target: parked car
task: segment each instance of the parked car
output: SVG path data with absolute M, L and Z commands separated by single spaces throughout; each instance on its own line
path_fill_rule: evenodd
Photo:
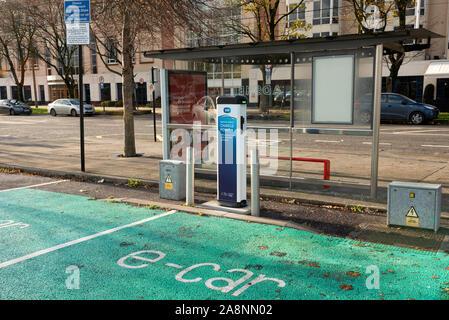
M 3 100 L 0 100 L 0 113 L 12 115 L 16 115 L 25 114 L 30 115 L 32 112 L 31 108 L 27 105 L 23 103 L 12 100 L 7 99 Z
M 48 105 L 48 111 L 52 116 L 63 115 L 70 115 L 75 117 L 80 114 L 80 105 L 79 100 L 73 99 L 60 99 L 53 102 Z M 92 105 L 88 104 L 84 104 L 84 115 L 94 115 L 95 111 Z
M 439 109 L 431 105 L 417 102 L 403 95 L 394 93 L 382 93 L 381 98 L 381 120 L 384 121 L 388 120 L 391 121 L 406 121 L 414 125 L 420 125 L 438 118 L 439 116 Z M 359 102 L 355 102 L 356 114 L 362 123 L 367 123 L 371 121 L 371 104 L 367 101 L 371 102 L 372 98 L 372 95 L 367 95 Z
M 31 115 L 32 113 L 32 108 L 30 106 L 23 102 L 15 100 L 11 100 L 12 103 L 16 106 L 22 107 L 23 109 L 23 113 L 27 115 Z
M 419 125 L 433 120 L 439 118 L 439 110 L 434 106 L 417 102 L 409 98 L 399 94 L 391 93 L 384 93 L 382 96 L 381 119 L 384 120 L 397 120 L 408 121 L 414 125 Z
M 216 123 L 217 112 L 215 104 L 213 100 L 210 96 L 205 96 L 198 101 L 192 108 L 193 118 L 193 122 L 200 122 L 205 125 L 214 124 Z

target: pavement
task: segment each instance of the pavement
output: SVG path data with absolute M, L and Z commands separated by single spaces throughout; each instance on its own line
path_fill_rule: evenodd
M 105 179 L 112 181 L 137 180 L 149 185 L 158 185 L 158 163 L 162 156 L 162 147 L 160 142 L 154 142 L 153 129 L 153 119 L 151 115 L 137 116 L 135 122 L 137 151 L 142 157 L 126 159 L 118 156 L 122 153 L 122 117 L 106 116 L 98 116 L 86 119 L 86 173 L 80 173 L 79 136 L 78 119 L 69 117 L 52 117 L 44 115 L 35 115 L 30 117 L 0 117 L 0 166 L 44 174 Z M 443 184 L 444 191 L 443 212 L 449 212 L 449 174 L 448 170 L 449 148 L 445 142 L 449 133 L 449 126 L 428 126 L 412 127 L 404 125 L 383 125 L 381 133 L 381 142 L 379 180 L 379 197 L 373 201 L 366 189 L 332 187 L 324 191 L 320 186 L 300 185 L 292 192 L 284 185 L 278 185 L 274 188 L 265 187 L 261 190 L 263 197 L 294 199 L 317 204 L 327 203 L 345 206 L 360 206 L 381 210 L 386 210 L 388 183 L 395 180 Z M 370 167 L 370 139 L 345 136 L 339 139 L 334 136 L 297 135 L 295 139 L 295 156 L 314 158 L 323 158 L 331 160 L 331 176 L 332 180 L 369 183 Z M 302 163 L 294 163 L 294 177 L 307 177 L 322 178 L 323 170 L 322 165 Z M 211 193 L 211 200 L 215 192 L 216 184 L 212 177 L 205 179 L 200 175 L 196 181 L 197 191 Z M 267 137 L 261 140 L 267 144 L 279 143 L 279 156 L 287 155 L 287 143 L 282 133 L 274 141 Z M 288 161 L 279 161 L 279 174 L 287 174 Z M 157 134 L 161 133 L 159 124 Z
M 402 230 L 394 233 L 386 228 L 387 186 L 390 181 L 395 180 L 441 183 L 443 187 L 443 218 L 449 218 L 449 176 L 446 172 L 449 158 L 445 140 L 449 134 L 449 126 L 429 126 L 383 125 L 381 136 L 379 198 L 370 199 L 368 190 L 350 188 L 332 187 L 325 190 L 320 186 L 300 185 L 294 190 L 279 185 L 262 187 L 261 194 L 265 206 L 272 209 L 265 213 L 271 224 L 294 227 L 299 225 L 317 229 L 321 233 L 344 237 L 361 240 L 445 252 L 449 239 L 444 231 L 437 236 Z M 151 188 L 158 188 L 158 163 L 162 156 L 161 142 L 154 142 L 152 116 L 136 116 L 136 139 L 138 151 L 143 156 L 129 159 L 118 157 L 122 152 L 122 117 L 98 116 L 86 119 L 86 173 L 80 172 L 79 147 L 79 119 L 68 117 L 51 117 L 43 115 L 27 117 L 0 117 L 0 167 L 57 178 L 96 182 L 101 181 L 124 185 L 131 179 Z M 300 151 L 297 155 L 315 157 L 319 155 L 331 159 L 332 167 L 332 180 L 349 179 L 366 182 L 363 177 L 369 170 L 369 143 L 363 139 L 348 136 L 337 141 L 336 137 L 327 136 L 301 135 L 294 138 Z M 307 215 L 309 211 L 314 212 L 314 204 L 322 210 L 336 206 L 344 211 L 361 208 L 378 212 L 376 218 L 357 219 L 343 211 L 340 222 L 329 218 L 338 215 L 324 212 L 319 218 Z M 205 201 L 216 198 L 216 181 L 210 177 L 198 176 L 195 185 L 196 193 Z M 304 165 L 295 168 L 294 175 L 319 177 L 322 173 L 321 167 Z M 277 140 L 265 139 L 265 143 L 280 142 L 281 156 L 286 142 L 282 135 Z M 126 194 L 125 200 L 136 198 L 133 194 Z M 341 225 L 342 232 L 335 232 L 335 225 Z M 150 196 L 144 194 L 137 198 L 142 201 Z M 171 206 L 181 205 L 172 202 Z
M 0 174 L 0 299 L 53 300 L 174 300 L 186 302 L 192 300 L 447 300 L 449 289 L 448 275 L 449 255 L 443 252 L 433 252 L 317 234 L 310 230 L 268 224 L 246 219 L 234 219 L 233 215 L 220 216 L 212 212 L 195 212 L 190 208 L 171 210 L 140 201 L 140 205 L 121 204 L 119 198 L 107 197 L 113 187 L 118 196 L 158 193 L 154 189 L 140 190 L 99 183 L 79 182 L 22 174 Z M 98 199 L 80 188 L 91 189 Z M 69 193 L 76 191 L 83 195 Z

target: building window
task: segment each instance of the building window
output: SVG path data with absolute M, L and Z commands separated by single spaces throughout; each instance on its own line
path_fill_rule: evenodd
M 406 16 L 415 16 L 415 8 L 417 4 L 417 0 L 408 0 L 408 2 L 406 12 Z M 421 0 L 420 7 L 420 14 L 421 16 L 425 15 L 425 0 Z
M 242 21 L 241 10 L 241 6 L 231 10 L 226 10 L 226 16 L 222 16 L 217 18 L 213 21 L 214 26 L 214 30 L 209 30 L 205 28 L 199 32 L 187 31 L 185 41 L 187 47 L 193 47 L 208 46 L 221 45 L 236 44 L 242 42 L 242 34 L 233 30 L 229 26 L 229 24 L 233 25 L 234 21 L 238 21 L 238 23 Z
M 109 83 L 105 83 L 100 85 L 100 93 L 101 101 L 111 101 L 111 84 Z
M 12 100 L 18 100 L 18 90 L 17 86 L 12 86 L 11 89 L 11 94 Z
M 7 99 L 7 87 L 5 86 L 1 86 L 0 89 L 0 99 Z
M 75 74 L 79 74 L 79 46 L 76 46 L 74 50 L 72 48 L 73 52 L 71 56 L 70 65 L 72 69 L 72 73 Z
M 17 58 L 18 70 L 21 70 L 22 66 L 22 63 L 25 62 L 25 48 L 18 48 L 17 53 Z M 25 70 L 27 69 L 26 66 L 26 64 L 23 65 L 25 66 L 23 66 Z
M 216 64 L 196 62 L 188 62 L 188 69 L 194 71 L 202 71 L 208 73 L 208 79 L 212 80 L 216 79 L 222 79 L 222 71 L 221 64 Z M 242 75 L 241 65 L 225 64 L 223 72 L 225 79 L 241 79 Z
M 145 105 L 148 103 L 147 94 L 147 84 L 146 82 L 142 84 L 138 83 L 136 83 L 136 101 L 138 105 Z
M 319 0 L 313 2 L 313 25 L 330 24 L 334 23 L 338 23 L 338 0 Z
M 39 100 L 42 104 L 43 103 L 46 101 L 45 94 L 45 86 L 43 85 L 39 85 L 39 90 L 40 96 Z
M 288 16 L 288 25 L 289 29 L 294 24 L 300 22 L 305 22 L 306 18 L 305 12 L 306 14 L 305 6 L 302 5 L 300 6 Z M 296 5 L 297 7 L 297 4 L 289 4 L 288 8 L 286 9 L 289 11 L 293 10 Z
M 332 10 L 331 8 L 332 14 L 332 23 L 334 24 L 338 24 L 339 22 L 339 11 L 338 0 L 331 0 Z
M 107 55 L 107 63 L 110 64 L 117 64 L 118 62 L 118 52 L 115 38 L 108 38 L 107 41 L 106 45 Z
M 117 101 L 119 101 L 123 100 L 122 84 L 123 83 L 117 83 Z
M 336 32 L 324 32 L 320 33 L 313 33 L 313 36 L 311 37 L 316 38 L 332 36 L 338 36 L 338 33 Z
M 97 56 L 96 43 L 94 38 L 92 37 L 90 38 L 93 39 L 93 40 L 90 45 L 90 52 L 91 60 L 92 72 L 93 74 L 97 74 L 98 73 L 97 60 Z
M 301 28 L 305 23 L 306 19 L 306 14 L 305 16 L 306 11 L 304 5 L 298 6 L 300 7 L 294 8 L 299 4 L 297 3 L 293 4 L 289 4 L 286 11 L 290 12 L 291 10 L 296 9 L 288 16 L 288 18 L 287 25 L 289 29 L 289 32 L 296 33 L 288 38 L 292 39 L 298 39 L 298 35 L 296 34 L 297 30 Z
M 46 47 L 45 50 L 45 59 L 47 67 L 47 75 L 51 75 L 52 73 L 51 60 L 51 56 L 50 51 L 48 47 Z
M 24 86 L 23 90 L 24 94 L 24 100 L 27 101 L 31 101 L 32 99 L 31 86 Z

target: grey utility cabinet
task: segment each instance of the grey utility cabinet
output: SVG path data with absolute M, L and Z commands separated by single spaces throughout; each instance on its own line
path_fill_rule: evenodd
M 440 227 L 441 206 L 442 196 L 442 186 L 434 184 L 415 183 L 405 182 L 392 182 L 388 188 L 388 225 L 395 226 L 402 226 L 434 230 L 436 233 Z
M 159 193 L 161 199 L 176 200 L 178 201 L 185 200 L 186 196 L 186 167 L 185 163 L 181 161 L 169 160 L 164 160 L 159 162 Z

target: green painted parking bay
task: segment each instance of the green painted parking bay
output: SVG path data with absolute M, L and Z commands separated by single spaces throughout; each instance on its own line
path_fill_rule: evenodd
M 0 193 L 0 263 L 44 249 L 94 234 L 98 232 L 121 226 L 150 217 L 160 212 L 156 211 L 142 210 L 120 204 L 113 204 L 105 202 L 91 201 L 87 198 L 65 194 L 54 193 L 30 189 L 23 189 L 4 192 Z
M 449 259 L 446 254 L 426 252 L 359 242 L 308 233 L 296 230 L 176 212 L 166 212 L 89 200 L 83 197 L 31 190 L 0 193 L 0 226 L 11 226 L 0 230 L 0 299 L 174 299 L 178 300 L 203 299 L 248 299 L 252 300 L 283 299 L 295 300 L 304 299 L 447 299 Z M 367 284 L 377 268 L 379 272 L 378 287 L 368 288 Z

